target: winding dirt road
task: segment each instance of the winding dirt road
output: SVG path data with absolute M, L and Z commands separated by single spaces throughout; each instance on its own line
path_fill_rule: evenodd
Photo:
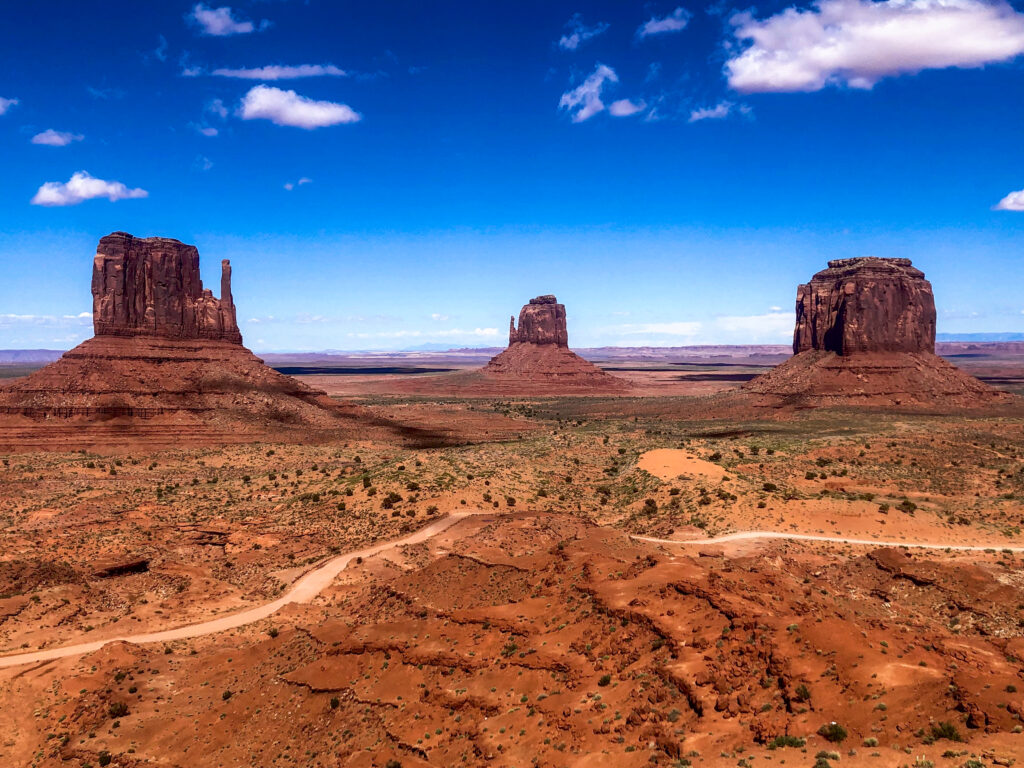
M 761 539 L 778 539 L 802 541 L 812 541 L 863 546 L 892 547 L 901 547 L 936 550 L 975 551 L 1008 550 L 1014 552 L 1024 552 L 1024 547 L 1012 547 L 1001 544 L 983 545 L 956 545 L 852 538 L 766 531 L 750 531 L 728 534 L 712 538 L 688 540 L 676 540 L 633 535 L 633 539 L 651 543 L 686 546 L 703 546 L 721 544 L 739 541 Z
M 48 661 L 93 652 L 110 642 L 149 643 L 166 642 L 197 637 L 236 628 L 267 618 L 287 604 L 309 602 L 332 583 L 336 576 L 358 557 L 366 558 L 397 547 L 420 543 L 447 529 L 470 513 L 456 513 L 434 522 L 405 538 L 382 542 L 362 550 L 337 556 L 303 575 L 279 598 L 271 602 L 208 621 L 155 632 L 102 639 L 93 642 L 45 649 L 38 651 L 0 657 L 0 668 Z
M 366 558 L 397 547 L 420 543 L 449 528 L 472 513 L 463 512 L 449 515 L 404 538 L 380 543 L 362 550 L 337 556 L 301 576 L 284 595 L 274 601 L 208 621 L 155 632 L 108 638 L 87 643 L 51 648 L 28 653 L 0 656 L 0 668 L 44 662 L 96 651 L 109 642 L 126 642 L 139 644 L 165 642 L 193 638 L 240 627 L 267 618 L 287 604 L 308 602 L 329 586 L 341 571 L 356 558 Z M 938 550 L 967 551 L 1006 550 L 1024 553 L 1024 547 L 1008 547 L 1001 545 L 955 545 L 862 539 L 766 531 L 750 531 L 734 533 L 712 538 L 689 540 L 675 540 L 633 535 L 635 540 L 664 545 L 691 546 L 707 546 L 747 540 L 774 539 L 883 547 L 901 547 Z

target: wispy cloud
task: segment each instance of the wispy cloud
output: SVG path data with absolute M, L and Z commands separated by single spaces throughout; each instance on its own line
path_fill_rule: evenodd
M 602 335 L 611 340 L 633 345 L 674 345 L 731 343 L 736 344 L 771 343 L 786 343 L 791 337 L 795 321 L 795 313 L 777 311 L 773 309 L 767 313 L 747 316 L 719 316 L 707 321 L 681 321 L 625 324 L 603 328 Z
M 345 77 L 349 73 L 332 64 L 304 64 L 291 66 L 281 65 L 271 65 L 253 68 L 242 68 L 238 69 L 222 68 L 213 70 L 211 74 L 216 76 L 240 79 L 249 79 L 269 81 L 318 77 Z
M 244 34 L 249 34 L 257 30 L 255 22 L 236 18 L 231 7 L 210 8 L 201 3 L 197 3 L 186 19 L 198 26 L 202 34 L 212 36 L 226 36 Z M 259 25 L 260 30 L 267 28 L 270 23 L 264 19 Z
M 601 22 L 589 27 L 583 23 L 581 14 L 576 13 L 566 25 L 568 32 L 562 36 L 558 42 L 559 47 L 564 50 L 573 51 L 577 50 L 581 44 L 605 32 L 609 27 L 608 23 Z
M 47 130 L 37 134 L 31 138 L 31 143 L 39 145 L 62 147 L 74 142 L 83 140 L 84 136 L 80 134 L 75 134 L 68 132 L 56 131 L 52 129 Z
M 32 205 L 52 207 L 76 205 L 90 199 L 105 198 L 111 201 L 144 198 L 148 196 L 148 192 L 140 188 L 131 189 L 121 182 L 98 179 L 85 172 L 75 172 L 68 182 L 48 182 L 42 185 L 31 200 Z
M 731 101 L 722 101 L 711 107 L 698 108 L 691 111 L 688 121 L 691 123 L 711 119 L 724 119 L 732 112 L 734 105 Z
M 642 38 L 653 35 L 681 31 L 687 26 L 692 15 L 682 7 L 677 7 L 673 12 L 662 18 L 653 17 L 638 28 L 637 37 Z
M 1024 16 L 1004 0 L 820 0 L 806 10 L 791 8 L 759 21 L 748 11 L 732 16 L 736 39 L 748 45 L 724 64 L 729 85 L 740 92 L 778 92 L 817 91 L 833 83 L 867 90 L 883 78 L 930 69 L 979 67 L 990 62 L 1006 61 L 1024 52 Z
M 288 182 L 283 185 L 285 190 L 291 191 L 297 187 L 307 184 L 312 183 L 312 179 L 307 177 L 301 177 L 295 182 Z
M 239 114 L 244 120 L 261 119 L 269 120 L 276 125 L 298 127 L 309 130 L 333 125 L 358 122 L 362 116 L 346 104 L 313 100 L 299 95 L 293 90 L 282 90 L 274 87 L 259 85 L 251 89 L 244 97 L 241 104 Z
M 350 332 L 345 335 L 350 338 L 367 339 L 379 338 L 384 339 L 421 338 L 440 338 L 461 337 L 490 338 L 499 336 L 499 330 L 495 328 L 478 328 L 470 329 L 459 329 L 433 330 L 427 331 L 416 329 L 372 332 Z
M 599 63 L 593 73 L 580 85 L 574 89 L 563 94 L 559 102 L 559 107 L 570 112 L 574 123 L 582 122 L 604 110 L 605 106 L 601 99 L 601 92 L 606 82 L 617 83 L 618 78 L 614 70 L 607 66 Z
M 154 56 L 160 61 L 166 61 L 168 48 L 168 43 L 166 39 L 163 35 L 159 35 L 159 43 L 157 47 L 153 52 Z
M 608 110 L 611 115 L 617 117 L 624 117 L 631 116 L 643 111 L 646 107 L 645 101 L 640 100 L 635 102 L 628 99 L 622 99 L 616 101 L 609 105 Z
M 1020 212 L 1024 212 L 1024 188 L 1022 190 L 1011 192 L 1007 195 L 994 206 L 995 210 L 1011 211 Z
M 0 115 L 5 114 L 11 107 L 19 104 L 19 100 L 16 98 L 4 98 L 0 97 Z

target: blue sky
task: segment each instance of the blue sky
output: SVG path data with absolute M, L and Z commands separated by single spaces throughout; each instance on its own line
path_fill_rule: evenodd
M 258 350 L 391 349 L 434 343 L 468 346 L 503 345 L 509 316 L 533 295 L 555 293 L 567 306 L 574 346 L 790 341 L 795 288 L 832 258 L 866 255 L 911 257 L 935 285 L 940 332 L 1024 331 L 1024 6 L 977 0 L 824 0 L 800 5 L 654 2 L 343 2 L 276 0 L 221 3 L 39 2 L 0 7 L 0 348 L 66 348 L 91 335 L 89 277 L 97 239 L 113 230 L 174 237 L 199 246 L 206 283 L 216 289 L 220 258 L 232 259 L 240 323 L 248 346 Z

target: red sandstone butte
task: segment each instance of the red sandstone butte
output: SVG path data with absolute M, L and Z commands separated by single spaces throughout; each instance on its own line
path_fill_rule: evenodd
M 92 282 L 94 331 L 97 336 L 150 336 L 173 339 L 212 339 L 242 344 L 231 292 L 231 268 L 228 260 L 222 260 L 221 298 L 216 300 L 210 290 L 203 288 L 199 270 L 198 248 L 167 237 L 137 238 L 124 232 L 116 232 L 101 239 L 94 259 Z
M 118 231 L 101 239 L 93 263 L 92 287 L 95 336 L 64 354 L 59 360 L 0 389 L 0 447 L 25 450 L 55 446 L 74 447 L 129 443 L 155 446 L 188 442 L 240 442 L 271 431 L 335 430 L 352 415 L 322 393 L 270 368 L 243 346 L 230 286 L 230 263 L 222 262 L 221 298 L 204 289 L 199 274 L 199 255 L 196 247 L 166 238 L 137 238 Z
M 809 283 L 799 286 L 797 294 L 794 354 L 812 350 L 823 350 L 846 356 L 866 352 L 916 352 L 935 353 L 936 312 L 931 284 L 925 279 L 923 272 L 913 267 L 909 259 L 864 257 L 829 261 L 828 268 L 815 274 Z
M 509 345 L 506 350 L 490 360 L 482 371 L 490 379 L 516 381 L 528 386 L 534 385 L 576 388 L 613 388 L 620 384 L 618 380 L 569 350 L 565 308 L 553 295 L 545 295 L 533 299 L 521 309 L 517 329 L 514 316 L 510 322 Z
M 865 257 L 830 261 L 828 268 L 814 275 L 810 282 L 798 287 L 793 358 L 744 385 L 743 391 L 763 397 L 763 405 L 809 407 L 831 405 L 925 406 L 931 408 L 958 408 L 990 405 L 1009 400 L 1009 396 L 993 389 L 935 355 L 936 312 L 931 285 L 908 259 Z

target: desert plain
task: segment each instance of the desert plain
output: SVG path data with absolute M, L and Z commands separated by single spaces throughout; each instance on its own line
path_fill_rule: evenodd
M 866 408 L 795 410 L 736 419 L 700 417 L 710 388 L 726 392 L 762 362 L 756 349 L 717 359 L 693 350 L 647 354 L 641 364 L 604 362 L 643 394 L 505 397 L 453 396 L 445 391 L 445 359 L 380 361 L 402 373 L 364 373 L 365 361 L 324 361 L 301 379 L 420 431 L 397 437 L 154 449 L 126 444 L 71 451 L 9 452 L 2 457 L 3 560 L 0 564 L 0 756 L 10 765 L 403 765 L 864 765 L 1000 765 L 1021 754 L 1024 478 L 1024 410 L 1016 403 L 959 415 Z M 352 558 L 314 594 L 228 630 L 212 631 L 202 626 L 287 597 L 313 568 L 391 541 L 399 544 Z M 1013 389 L 1022 371 L 1012 348 L 977 346 L 949 351 L 953 359 Z M 89 652 L 19 664 L 18 656 L 109 640 Z M 180 628 L 179 638 L 135 643 L 130 638 Z M 402 540 L 426 528 L 430 538 L 403 546 Z M 311 364 L 301 359 L 273 363 L 285 369 Z
M 31 766 L 592 766 L 1012 766 L 1024 749 L 1024 416 L 1022 351 L 1017 344 L 936 344 L 932 287 L 907 259 L 838 259 L 799 288 L 794 349 L 745 347 L 570 350 L 565 307 L 549 294 L 531 299 L 511 321 L 508 349 L 409 354 L 255 356 L 241 344 L 226 260 L 219 300 L 201 286 L 196 249 L 177 241 L 115 233 L 100 240 L 93 272 L 95 336 L 43 368 L 17 355 L 0 393 L 0 760 Z

